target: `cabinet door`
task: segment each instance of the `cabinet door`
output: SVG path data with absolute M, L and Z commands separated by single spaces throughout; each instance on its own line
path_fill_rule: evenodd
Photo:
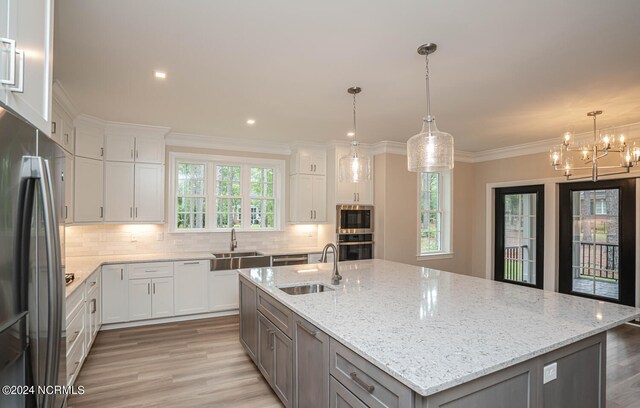
M 175 315 L 181 315 L 203 313 L 207 311 L 208 307 L 208 295 L 207 291 L 208 285 L 209 261 L 201 260 L 195 261 L 174 262 L 174 269 L 175 299 Z
M 296 154 L 298 167 L 297 169 L 298 173 L 303 174 L 313 174 L 313 158 L 311 154 L 307 152 L 299 152 Z
M 153 222 L 161 222 L 164 217 L 164 182 L 164 166 L 159 164 L 135 164 L 135 207 L 134 216 L 136 221 Z
M 298 175 L 291 176 L 291 202 L 290 209 L 291 213 L 290 217 L 292 222 L 308 222 L 312 221 L 313 199 L 313 176 L 300 174 Z
M 257 297 L 256 288 L 254 285 L 247 283 L 241 279 L 239 284 L 240 310 L 240 341 L 243 346 L 253 361 L 257 364 Z
M 105 205 L 104 212 L 104 220 L 110 222 L 126 222 L 133 221 L 134 195 L 134 163 L 129 163 L 104 161 L 105 176 L 104 201 Z
M 136 279 L 128 281 L 129 307 L 129 320 L 138 320 L 147 319 L 152 317 L 152 312 L 151 279 Z
M 262 314 L 258 313 L 258 342 L 257 365 L 260 371 L 263 375 L 266 381 L 273 387 L 273 378 L 275 361 L 274 358 L 275 355 L 274 351 L 275 347 L 274 341 L 275 333 L 275 328 Z
M 77 222 L 101 222 L 103 218 L 103 162 L 99 160 L 88 159 L 83 157 L 75 157 L 74 182 L 74 220 Z
M 306 321 L 296 316 L 296 322 L 294 336 L 296 346 L 294 359 L 296 379 L 295 397 L 294 407 L 323 408 L 329 406 L 329 336 Z
M 62 144 L 63 123 L 63 119 L 61 113 L 56 109 L 52 109 L 52 116 L 50 130 L 49 134 L 51 138 L 60 144 Z
M 293 399 L 293 349 L 292 340 L 277 328 L 272 327 L 272 345 L 274 365 L 273 370 L 272 387 L 283 403 L 287 407 L 291 407 Z
M 135 137 L 131 135 L 115 134 L 109 134 L 105 136 L 105 160 L 113 161 L 134 162 Z
M 312 200 L 313 202 L 312 207 L 314 211 L 313 216 L 313 222 L 326 222 L 326 210 L 327 206 L 326 199 L 326 176 L 313 176 L 313 187 Z
M 74 158 L 72 154 L 68 152 L 65 152 L 64 177 L 64 207 L 63 212 L 64 220 L 65 224 L 69 224 L 73 222 L 74 216 L 73 206 L 74 192 Z
M 313 152 L 311 155 L 311 161 L 313 165 L 313 173 L 317 175 L 326 175 L 326 152 Z
M 129 310 L 128 283 L 128 269 L 126 265 L 111 265 L 102 267 L 102 323 L 115 323 L 128 321 Z
M 75 132 L 75 155 L 77 156 L 102 160 L 104 153 L 104 128 L 101 124 L 83 118 L 76 121 Z
M 75 130 L 73 125 L 73 121 L 68 115 L 63 112 L 62 115 L 62 122 L 61 143 L 64 149 L 72 153 L 74 152 L 75 134 Z
M 16 50 L 22 51 L 24 57 L 15 56 L 15 82 L 13 86 L 7 85 L 10 89 L 7 93 L 6 104 L 46 134 L 51 134 L 51 108 L 53 25 L 53 0 L 11 0 L 9 6 L 10 20 L 8 37 L 15 40 Z
M 163 317 L 169 317 L 174 315 L 174 278 L 154 278 L 151 283 L 152 289 L 152 317 L 156 318 Z
M 87 318 L 86 337 L 87 351 L 93 342 L 99 328 L 99 318 L 101 311 L 100 300 L 101 302 L 101 290 L 100 290 L 99 281 L 93 290 L 89 291 L 86 306 L 86 314 Z
M 208 293 L 209 297 L 209 311 L 212 312 L 238 309 L 239 305 L 238 279 L 238 272 L 235 270 L 228 270 L 226 271 L 212 271 L 208 272 L 209 279 L 208 280 L 209 289 Z
M 164 164 L 164 143 L 163 139 L 142 137 L 137 137 L 135 143 L 135 161 L 139 163 L 149 163 Z

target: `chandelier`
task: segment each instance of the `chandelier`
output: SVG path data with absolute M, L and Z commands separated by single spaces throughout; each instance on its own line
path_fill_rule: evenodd
M 349 153 L 339 159 L 339 181 L 344 182 L 357 183 L 371 179 L 371 167 L 369 157 L 360 153 L 359 146 L 357 139 L 356 116 L 356 95 L 361 92 L 361 87 L 351 87 L 346 91 L 353 96 L 353 140 Z
M 630 173 L 631 167 L 639 165 L 640 157 L 640 147 L 629 143 L 628 136 L 624 131 L 619 131 L 614 128 L 597 130 L 597 117 L 604 112 L 600 110 L 588 112 L 586 116 L 593 117 L 593 139 L 591 143 L 575 141 L 574 132 L 568 131 L 563 134 L 562 143 L 550 150 L 550 162 L 555 171 L 562 171 L 567 180 L 591 179 L 595 182 L 601 177 Z M 601 165 L 600 161 L 607 157 L 611 153 L 619 153 L 620 161 L 618 165 Z M 591 175 L 574 176 L 574 171 L 591 170 Z M 573 156 L 578 156 L 583 165 L 575 168 Z
M 427 43 L 419 47 L 417 51 L 419 55 L 425 56 L 426 82 L 426 99 L 427 105 L 426 116 L 423 120 L 422 130 L 416 135 L 410 138 L 407 143 L 407 160 L 408 170 L 412 172 L 423 172 L 449 170 L 454 168 L 454 143 L 453 136 L 448 133 L 440 131 L 436 128 L 435 118 L 431 113 L 431 109 L 428 56 L 436 51 L 438 45 L 431 43 Z

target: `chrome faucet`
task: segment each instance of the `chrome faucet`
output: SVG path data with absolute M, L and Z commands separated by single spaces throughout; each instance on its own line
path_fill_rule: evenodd
M 231 237 L 230 250 L 233 251 L 237 248 L 238 245 L 236 237 L 236 233 L 235 228 L 232 228 L 231 233 Z
M 333 264 L 332 283 L 334 285 L 338 285 L 342 277 L 339 272 L 338 267 L 338 256 L 337 247 L 332 243 L 327 243 L 323 249 L 321 257 L 319 262 L 325 263 L 327 262 L 328 248 L 332 248 L 334 256 Z

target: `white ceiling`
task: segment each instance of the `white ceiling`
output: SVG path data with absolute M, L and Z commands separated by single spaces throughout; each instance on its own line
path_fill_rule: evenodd
M 458 149 L 474 152 L 556 137 L 571 122 L 581 131 L 591 127 L 585 112 L 603 108 L 603 125 L 640 122 L 640 0 L 548 0 L 526 1 L 500 0 L 415 0 L 405 1 L 371 0 L 275 1 L 253 0 L 60 0 L 56 2 L 54 73 L 82 112 L 108 120 L 167 126 L 178 132 L 247 139 L 283 141 L 325 141 L 345 138 L 351 127 L 352 101 L 345 89 L 355 84 L 364 88 L 358 99 L 358 135 L 361 142 L 404 141 L 419 130 L 424 110 L 424 59 L 415 52 L 418 45 L 435 41 L 440 49 L 430 60 L 433 108 L 440 128 L 453 134 Z M 168 78 L 162 82 L 152 78 L 154 69 L 167 71 Z M 244 123 L 249 116 L 258 122 L 251 128 Z

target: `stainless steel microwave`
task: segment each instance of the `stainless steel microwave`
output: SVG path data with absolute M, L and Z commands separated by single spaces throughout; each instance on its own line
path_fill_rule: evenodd
M 336 232 L 339 234 L 373 233 L 374 214 L 374 210 L 373 206 L 352 205 L 337 205 L 337 221 Z

